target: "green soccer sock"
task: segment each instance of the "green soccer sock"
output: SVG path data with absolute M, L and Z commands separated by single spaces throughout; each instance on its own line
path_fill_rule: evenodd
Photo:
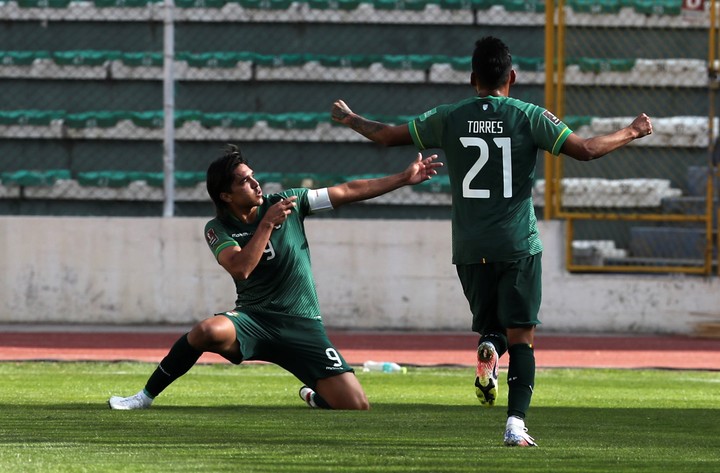
M 175 380 L 186 373 L 197 361 L 203 352 L 197 350 L 190 345 L 187 338 L 187 333 L 176 341 L 166 356 L 157 367 L 148 380 L 144 390 L 147 395 L 154 399 L 158 395 Z
M 524 420 L 527 411 L 530 405 L 535 379 L 535 362 L 534 351 L 531 345 L 525 344 L 517 344 L 510 347 L 508 351 L 509 355 L 508 382 L 509 389 L 508 394 L 508 416 L 516 416 Z

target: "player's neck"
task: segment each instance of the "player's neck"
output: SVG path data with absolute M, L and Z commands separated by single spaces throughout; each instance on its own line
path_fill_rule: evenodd
M 244 223 L 249 224 L 253 223 L 257 218 L 257 214 L 258 206 L 254 206 L 247 208 L 232 208 L 231 210 L 234 216 L 240 221 Z
M 509 90 L 504 88 L 494 89 L 493 90 L 489 89 L 480 89 L 480 88 L 476 90 L 479 97 L 486 97 L 490 96 L 501 97 L 509 97 Z

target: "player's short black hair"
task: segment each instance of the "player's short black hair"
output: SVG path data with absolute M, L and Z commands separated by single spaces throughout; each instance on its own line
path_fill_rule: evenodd
M 495 37 L 490 36 L 486 36 L 476 41 L 472 59 L 472 70 L 479 84 L 489 89 L 496 89 L 503 85 L 507 80 L 512 69 L 512 57 L 506 44 L 501 40 Z
M 220 193 L 229 193 L 234 179 L 234 171 L 237 166 L 241 164 L 249 164 L 243 156 L 238 146 L 231 144 L 225 146 L 224 155 L 212 162 L 207 169 L 206 182 L 207 191 L 215 206 L 217 216 L 222 218 L 227 214 L 227 205 L 220 197 Z

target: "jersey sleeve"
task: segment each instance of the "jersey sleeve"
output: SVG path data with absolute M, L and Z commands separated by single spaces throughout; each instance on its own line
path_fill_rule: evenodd
M 216 260 L 220 252 L 226 248 L 234 246 L 238 246 L 238 242 L 230 235 L 220 221 L 216 218 L 208 222 L 205 227 L 205 239 Z
M 560 154 L 562 146 L 572 131 L 566 124 L 549 111 L 536 105 L 531 113 L 532 132 L 535 140 L 539 147 L 547 151 L 556 156 Z
M 432 109 L 424 113 L 407 124 L 413 141 L 418 150 L 422 150 L 442 147 L 442 141 L 444 125 L 443 125 L 445 113 L 447 107 L 443 105 Z

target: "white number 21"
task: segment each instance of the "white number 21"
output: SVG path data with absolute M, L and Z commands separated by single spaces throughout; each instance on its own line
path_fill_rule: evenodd
M 461 144 L 466 148 L 471 147 L 477 147 L 479 150 L 479 157 L 464 177 L 462 186 L 464 198 L 490 198 L 490 189 L 479 189 L 470 187 L 472 180 L 478 175 L 489 159 L 489 147 L 487 141 L 481 138 L 475 137 L 460 137 Z M 512 172 L 511 149 L 511 138 L 507 137 L 501 137 L 497 138 L 493 138 L 493 143 L 502 150 L 503 186 L 503 197 L 508 198 L 512 197 Z

